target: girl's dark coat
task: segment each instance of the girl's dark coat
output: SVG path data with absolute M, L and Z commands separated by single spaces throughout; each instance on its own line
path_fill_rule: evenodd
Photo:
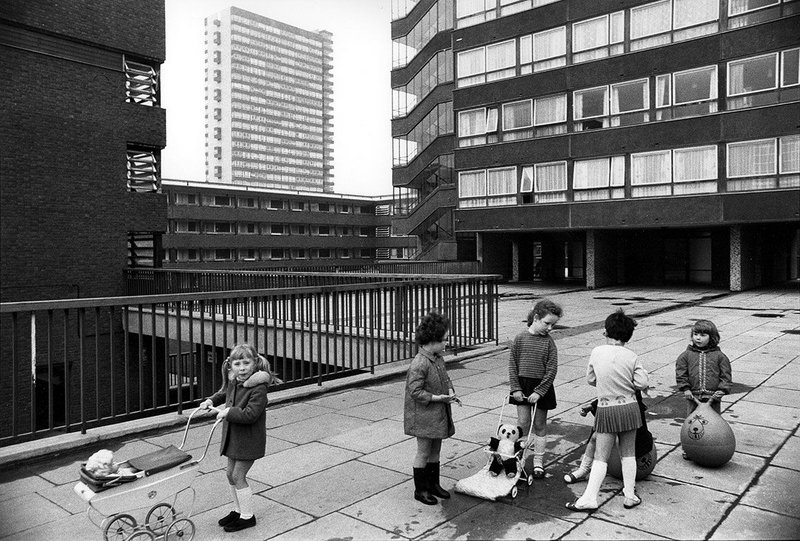
M 421 349 L 410 365 L 407 376 L 404 410 L 404 428 L 405 434 L 418 437 L 437 439 L 443 439 L 452 436 L 455 432 L 450 404 L 441 402 L 431 402 L 431 396 L 436 395 L 447 395 L 453 386 L 447 374 L 443 358 L 439 355 L 432 355 Z
M 215 406 L 224 402 L 226 407 L 230 408 L 222 426 L 222 438 L 220 448 L 220 454 L 232 459 L 243 460 L 254 460 L 265 456 L 266 438 L 266 407 L 268 403 L 267 392 L 268 383 L 258 383 L 254 385 L 252 381 L 263 381 L 259 372 L 255 372 L 246 382 L 239 382 L 236 378 L 228 381 L 225 387 L 209 398 Z

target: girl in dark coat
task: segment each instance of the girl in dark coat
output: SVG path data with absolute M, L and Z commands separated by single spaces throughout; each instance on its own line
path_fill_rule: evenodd
M 415 489 L 414 498 L 427 505 L 437 504 L 435 496 L 448 499 L 451 495 L 439 485 L 439 458 L 442 439 L 450 437 L 455 433 L 450 404 L 461 402 L 456 396 L 452 383 L 447 374 L 444 361 L 441 354 L 444 350 L 449 332 L 449 321 L 437 312 L 433 311 L 424 317 L 416 330 L 416 341 L 419 346 L 418 354 L 412 361 L 407 374 L 404 408 L 404 428 L 405 434 L 417 437 L 417 451 L 413 465 Z
M 268 362 L 250 344 L 241 344 L 234 347 L 222 367 L 223 385 L 219 391 L 201 403 L 199 407 L 207 409 L 224 403 L 216 418 L 223 419 L 220 454 L 229 458 L 226 473 L 236 509 L 218 522 L 227 531 L 231 532 L 255 526 L 256 520 L 252 510 L 252 493 L 246 477 L 255 460 L 265 455 L 266 437 L 266 424 L 265 411 L 267 404 L 267 387 L 272 381 L 280 382 L 271 373 Z

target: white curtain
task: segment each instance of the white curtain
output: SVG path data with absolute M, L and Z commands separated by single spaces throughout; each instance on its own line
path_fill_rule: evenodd
M 516 193 L 516 167 L 508 167 L 510 168 L 494 169 L 488 170 L 487 179 L 487 194 L 491 196 L 512 194 Z
M 522 101 L 503 105 L 503 129 L 507 130 L 532 126 L 532 100 Z
M 608 45 L 608 16 L 603 16 L 598 18 L 573 24 L 573 52 L 578 52 L 592 49 Z
M 516 49 L 515 40 L 505 42 L 487 46 L 486 53 L 486 72 L 494 71 L 516 66 Z
M 780 173 L 784 174 L 789 173 L 800 173 L 800 135 L 780 137 Z
M 800 79 L 800 49 L 794 49 L 782 52 L 782 69 L 781 86 L 787 86 L 797 84 Z
M 520 37 L 520 65 L 531 64 L 533 57 L 533 53 L 532 44 L 533 40 L 532 35 L 528 35 Z
M 655 35 L 671 31 L 671 0 L 663 0 L 661 1 L 633 8 L 630 11 L 630 39 L 633 40 L 648 36 Z
M 481 171 L 463 172 L 459 173 L 459 198 L 481 197 L 486 195 L 486 172 L 482 170 Z
M 460 112 L 459 117 L 458 133 L 459 137 L 467 137 L 486 134 L 486 109 L 481 108 L 475 110 Z
M 729 177 L 742 177 L 775 174 L 776 170 L 776 139 L 771 139 L 728 144 L 728 165 L 727 172 Z
M 717 145 L 709 146 L 678 149 L 673 150 L 674 182 L 684 182 L 717 179 Z
M 624 11 L 619 11 L 611 14 L 610 29 L 610 43 L 622 43 L 624 40 Z
M 719 0 L 674 0 L 674 28 L 677 29 L 693 26 L 719 19 Z
M 668 74 L 656 76 L 656 107 L 665 107 L 671 105 L 671 93 L 670 88 L 671 76 Z
M 649 88 L 647 79 L 612 85 L 611 88 L 611 110 L 612 114 L 624 113 L 634 111 L 645 110 L 649 108 Z
M 637 154 L 631 154 L 631 184 L 635 185 L 662 184 L 671 182 L 671 167 L 670 150 Z
M 601 87 L 579 91 L 574 92 L 574 119 L 577 120 L 581 119 L 608 115 L 608 87 Z
M 608 187 L 609 183 L 609 158 L 600 158 L 602 159 L 582 160 L 575 161 L 573 175 L 573 188 L 578 189 L 601 188 Z
M 534 124 L 538 126 L 556 123 L 561 123 L 566 122 L 566 94 L 535 99 L 535 113 Z
M 557 28 L 542 32 L 533 35 L 533 56 L 535 61 L 538 61 L 566 55 L 566 27 L 562 26 Z
M 611 159 L 611 186 L 624 186 L 625 182 L 625 160 L 624 156 L 613 156 Z
M 527 193 L 532 192 L 533 188 L 533 167 L 528 166 L 522 168 L 522 172 L 520 188 L 520 193 Z
M 729 15 L 733 16 L 744 13 L 751 10 L 772 5 L 776 5 L 780 3 L 780 0 L 729 0 Z
M 461 18 L 485 11 L 487 6 L 494 6 L 495 2 L 494 0 L 459 0 L 456 3 L 456 17 Z
M 536 192 L 542 192 L 563 191 L 567 189 L 566 170 L 566 162 L 562 161 L 535 165 L 535 182 Z
M 729 63 L 728 96 L 769 89 L 777 87 L 777 53 L 763 56 Z
M 458 77 L 463 78 L 469 77 L 478 74 L 485 73 L 485 51 L 483 47 L 476 49 L 458 53 L 457 61 Z

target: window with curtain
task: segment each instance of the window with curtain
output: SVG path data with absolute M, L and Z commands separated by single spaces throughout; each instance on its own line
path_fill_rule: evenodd
M 460 19 L 479 13 L 481 13 L 487 9 L 487 4 L 495 5 L 495 0 L 459 0 L 456 3 L 456 17 Z
M 728 14 L 731 16 L 739 15 L 748 12 L 779 4 L 781 0 L 729 0 L 728 9 Z
M 647 78 L 642 80 L 633 81 L 611 85 L 611 110 L 612 114 L 617 114 L 635 111 L 645 110 L 649 108 L 649 87 Z
M 486 132 L 486 108 L 482 108 L 478 109 L 459 112 L 458 121 L 458 137 L 472 137 L 478 135 L 484 135 Z
M 574 161 L 573 180 L 573 188 L 577 190 L 582 189 L 604 188 L 609 186 L 610 176 L 610 162 L 609 158 L 598 158 L 600 159 L 578 160 Z
M 631 156 L 631 182 L 632 186 L 667 184 L 671 183 L 671 161 L 670 150 L 662 151 L 633 154 Z
M 503 105 L 503 130 L 511 130 L 525 128 L 532 126 L 532 113 L 533 105 L 532 100 L 525 100 L 517 102 L 509 103 Z
M 793 174 L 800 173 L 800 135 L 780 137 L 780 168 L 779 170 L 781 174 Z
M 669 34 L 672 23 L 672 9 L 671 0 L 660 1 L 636 7 L 630 9 L 630 31 L 631 49 L 634 50 L 669 43 L 671 39 Z
M 774 175 L 776 171 L 776 152 L 777 148 L 776 139 L 765 139 L 761 140 L 732 143 L 727 144 L 727 176 L 731 178 L 767 175 Z
M 773 89 L 777 88 L 778 53 L 773 53 L 756 57 L 733 61 L 728 63 L 728 96 L 732 96 Z
M 486 174 L 485 170 L 460 172 L 458 179 L 458 194 L 460 207 L 466 207 L 485 206 L 486 202 L 485 198 L 486 194 Z
M 674 28 L 679 29 L 694 26 L 713 21 L 719 20 L 719 0 L 674 0 Z
M 595 88 L 582 90 L 574 92 L 573 105 L 573 119 L 577 121 L 589 119 L 595 119 L 608 116 L 608 87 L 604 86 Z M 599 121 L 585 122 L 575 127 L 579 130 L 599 128 L 608 126 L 605 120 Z
M 533 52 L 533 39 L 532 35 L 520 36 L 519 42 L 521 74 L 527 74 L 532 72 Z
M 674 182 L 688 182 L 717 179 L 717 145 L 708 146 L 679 149 L 673 150 L 673 154 Z
M 535 181 L 535 188 L 536 192 L 549 192 L 566 191 L 567 187 L 567 165 L 565 161 L 555 162 L 534 165 Z
M 566 122 L 566 108 L 567 96 L 564 94 L 560 95 L 538 98 L 535 101 L 535 109 L 534 124 L 538 126 L 557 123 L 562 123 Z
M 459 52 L 457 56 L 458 86 L 462 87 L 481 83 L 485 82 L 486 60 L 485 48 L 481 47 L 473 50 Z
M 487 81 L 496 80 L 514 76 L 516 63 L 516 45 L 514 40 L 486 46 L 486 63 Z
M 566 65 L 566 26 L 560 27 L 537 33 L 533 35 L 533 51 L 534 71 L 538 71 Z
M 520 186 L 520 193 L 529 193 L 533 191 L 533 179 L 534 175 L 532 166 L 522 167 Z
M 676 72 L 673 76 L 674 80 L 674 101 L 675 105 L 703 101 L 717 98 L 717 66 L 709 66 L 701 68 L 680 72 Z
M 516 167 L 505 167 L 507 168 L 489 169 L 487 172 L 487 185 L 488 205 L 507 205 L 516 203 Z
M 578 22 L 573 24 L 572 40 L 572 47 L 573 53 L 589 50 L 604 46 L 609 43 L 608 26 L 608 14 L 600 17 L 584 21 Z
M 800 49 L 793 49 L 782 52 L 782 65 L 781 86 L 786 87 L 800 84 Z

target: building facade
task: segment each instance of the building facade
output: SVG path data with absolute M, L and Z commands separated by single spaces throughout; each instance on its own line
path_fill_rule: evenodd
M 206 181 L 277 189 L 333 192 L 332 53 L 332 36 L 328 31 L 311 32 L 236 8 L 232 7 L 205 19 L 206 58 Z
M 370 264 L 378 260 L 407 258 L 413 246 L 413 238 L 394 236 L 391 231 L 392 196 L 363 196 L 263 189 L 246 186 L 165 180 L 163 188 L 169 199 L 169 227 L 164 242 L 164 268 L 219 269 L 238 269 L 342 267 Z
M 158 77 L 165 55 L 164 0 L 146 0 L 133 4 L 123 0 L 110 0 L 101 12 L 92 2 L 14 1 L 0 3 L 0 64 L 2 113 L 0 117 L 0 252 L 1 301 L 110 296 L 124 294 L 123 269 L 127 266 L 153 265 L 166 222 L 167 198 L 160 192 L 159 153 L 166 143 L 166 115 L 159 102 Z
M 441 142 L 452 139 L 456 186 L 455 237 L 472 246 L 485 272 L 497 272 L 512 280 L 576 280 L 591 288 L 619 284 L 705 284 L 738 290 L 797 279 L 800 238 L 800 91 L 797 29 L 800 25 L 800 2 L 784 0 L 660 0 L 656 1 L 501 0 L 486 2 L 456 1 L 452 32 L 420 32 L 431 40 L 414 50 L 424 54 L 448 34 L 453 51 L 452 129 L 423 148 L 416 148 L 407 169 Z M 425 14 L 445 1 L 421 1 L 392 25 L 395 43 L 405 29 L 427 24 Z

